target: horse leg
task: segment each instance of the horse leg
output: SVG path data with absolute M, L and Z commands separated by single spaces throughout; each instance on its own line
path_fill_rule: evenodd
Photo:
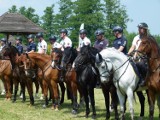
M 110 117 L 109 102 L 110 103 L 109 90 L 108 88 L 107 90 L 106 84 L 101 84 L 103 94 L 105 99 L 106 113 L 106 120 L 108 120 Z
M 125 120 L 125 115 L 124 117 L 125 111 L 124 105 L 125 103 L 125 95 L 122 94 L 120 90 L 119 92 L 119 89 L 117 89 L 117 93 L 120 104 L 121 114 L 121 120 Z
M 30 105 L 33 105 L 34 103 L 33 90 L 33 85 L 32 80 L 28 78 L 26 83 L 28 92 L 30 99 Z
M 35 98 L 39 97 L 38 96 L 39 87 L 39 83 L 37 79 L 36 77 L 34 82 L 36 89 Z
M 51 84 L 53 93 L 52 98 L 54 101 L 53 105 L 55 109 L 55 111 L 58 111 L 58 95 L 59 97 L 58 92 L 58 85 L 53 78 L 51 81 Z
M 75 114 L 73 115 L 77 114 L 78 109 L 77 96 L 77 88 L 78 90 L 76 83 L 75 82 L 71 82 L 71 90 L 72 88 L 71 92 L 72 90 L 73 100 L 73 107 L 72 114 Z
M 15 78 L 13 79 L 15 88 L 14 89 L 14 93 L 12 101 L 13 102 L 17 101 L 16 100 L 17 93 L 18 89 L 19 82 L 18 82 L 17 78 Z
M 60 106 L 63 102 L 64 104 L 64 99 L 65 91 L 65 87 L 63 82 L 59 82 L 59 84 L 61 91 L 61 97 L 59 105 L 60 103 Z
M 10 100 L 12 95 L 11 92 L 11 88 L 10 77 L 6 75 L 5 77 L 4 75 L 4 79 L 6 84 L 6 98 Z
M 25 83 L 24 82 L 20 82 L 21 89 L 23 98 L 22 101 L 23 102 L 27 101 L 26 100 L 25 91 Z
M 118 98 L 115 86 L 112 85 L 110 89 L 111 97 L 113 104 L 112 103 L 115 113 L 115 120 L 118 120 L 119 118 L 117 107 L 118 105 Z M 125 108 L 124 107 L 124 109 L 125 109 Z
M 45 105 L 44 103 L 43 108 L 46 108 L 48 104 L 48 86 L 46 81 L 44 80 L 42 80 L 43 88 L 43 92 L 45 100 Z
M 136 92 L 140 102 L 141 107 L 140 118 L 141 119 L 143 119 L 144 115 L 144 106 L 145 98 L 142 92 L 143 91 L 138 91 Z
M 96 118 L 96 114 L 95 103 L 94 91 L 94 87 L 92 88 L 91 86 L 89 89 L 89 94 L 91 102 L 92 110 L 93 112 L 92 119 L 95 119 Z
M 148 89 L 149 99 L 150 102 L 148 103 L 150 103 L 149 108 L 149 113 L 150 111 L 149 116 L 149 120 L 153 120 L 154 113 L 154 109 L 155 99 L 155 95 L 153 94 L 156 94 L 152 91 Z

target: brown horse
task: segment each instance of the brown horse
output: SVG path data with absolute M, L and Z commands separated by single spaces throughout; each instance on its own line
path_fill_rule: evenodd
M 30 53 L 26 54 L 26 56 L 23 62 L 29 61 L 28 60 L 28 59 L 32 62 L 36 64 L 42 71 L 43 75 L 42 86 L 43 84 L 43 91 L 45 99 L 45 104 L 42 106 L 45 107 L 48 105 L 48 89 L 50 90 L 52 99 L 53 107 L 54 108 L 56 109 L 54 110 L 58 110 L 58 87 L 57 82 L 58 84 L 59 70 L 57 69 L 53 69 L 51 66 L 52 59 L 51 58 L 49 55 L 46 55 L 33 52 L 34 53 Z M 27 66 L 26 68 L 28 68 Z
M 160 49 L 154 37 L 152 36 L 148 36 L 145 38 L 143 38 L 141 42 L 137 51 L 138 55 L 142 57 L 142 58 L 146 58 L 148 62 L 148 70 L 149 68 L 146 78 L 146 83 L 148 87 L 149 101 L 149 111 L 150 109 L 149 119 L 152 120 L 154 119 L 154 108 L 156 97 L 157 99 L 157 103 L 159 110 L 159 120 L 160 118 Z
M 3 81 L 6 93 L 6 99 L 10 100 L 12 95 L 11 92 L 12 92 L 11 89 L 11 82 L 12 72 L 12 68 L 11 64 L 9 60 L 0 60 L 0 67 L 1 65 L 0 70 L 0 77 L 2 80 Z
M 80 105 L 83 101 L 83 99 L 82 90 L 81 90 L 79 85 L 78 85 L 76 73 L 75 69 L 73 68 L 72 67 L 73 62 L 77 56 L 77 52 L 76 49 L 72 48 L 65 48 L 63 54 L 61 62 L 61 66 L 65 71 L 66 72 L 65 77 L 65 82 L 71 94 L 71 98 L 73 103 L 73 107 L 72 114 L 76 114 L 78 109 L 78 105 L 79 107 L 77 100 L 77 91 L 79 91 L 80 95 Z

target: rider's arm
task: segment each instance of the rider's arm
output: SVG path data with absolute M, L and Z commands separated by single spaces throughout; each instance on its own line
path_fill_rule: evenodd
M 122 52 L 124 48 L 124 46 L 120 46 L 118 50 L 118 51 Z
M 135 49 L 137 47 L 134 45 L 132 45 L 129 50 L 128 53 L 129 56 Z

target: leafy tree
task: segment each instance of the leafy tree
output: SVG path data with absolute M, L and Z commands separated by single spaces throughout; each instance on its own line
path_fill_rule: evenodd
M 87 0 L 89 1 L 83 0 L 78 0 L 74 2 L 73 11 L 74 13 L 71 17 L 71 24 L 73 32 L 72 33 L 72 39 L 74 39 L 74 40 L 78 38 L 79 30 L 79 26 L 80 28 L 81 23 L 84 23 L 84 26 L 88 33 L 88 37 L 93 41 L 95 38 L 94 33 L 97 28 L 102 28 L 103 26 L 103 22 L 104 18 L 103 20 L 102 7 L 102 3 L 101 5 L 100 0 Z
M 9 13 L 14 13 L 18 12 L 16 5 L 14 5 L 9 9 Z
M 47 34 L 47 39 L 51 34 L 55 34 L 54 24 L 54 20 L 55 16 L 53 13 L 55 12 L 53 10 L 54 6 L 53 4 L 51 7 L 46 7 L 45 11 L 44 9 L 44 13 L 45 13 L 42 17 L 43 22 L 42 27 L 46 30 Z
M 124 28 L 126 28 L 126 23 L 131 19 L 129 19 L 126 11 L 125 6 L 124 6 L 120 4 L 120 0 L 104 0 L 104 8 L 105 22 L 104 22 L 105 24 L 106 34 L 109 39 L 110 40 L 112 41 L 114 39 L 112 31 L 112 29 L 115 25 L 119 25 Z

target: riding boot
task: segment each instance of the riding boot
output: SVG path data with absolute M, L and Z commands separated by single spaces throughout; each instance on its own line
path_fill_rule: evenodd
M 97 78 L 96 88 L 100 88 L 101 86 L 100 78 L 100 74 L 98 69 L 99 68 L 95 67 L 96 73 L 96 80 Z
M 60 74 L 61 74 L 59 80 L 60 82 L 64 82 L 65 75 L 65 71 L 63 69 Z
M 144 87 L 146 84 L 145 80 L 140 77 L 140 78 L 139 82 L 140 80 L 139 87 Z

